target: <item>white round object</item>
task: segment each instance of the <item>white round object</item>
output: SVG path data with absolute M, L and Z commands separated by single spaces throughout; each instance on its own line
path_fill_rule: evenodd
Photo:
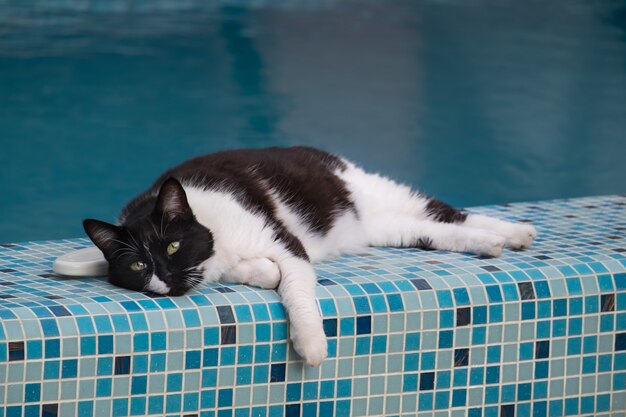
M 55 260 L 52 268 L 55 273 L 68 276 L 103 276 L 107 274 L 108 270 L 108 263 L 100 250 L 96 247 L 91 247 L 70 252 L 59 257 Z

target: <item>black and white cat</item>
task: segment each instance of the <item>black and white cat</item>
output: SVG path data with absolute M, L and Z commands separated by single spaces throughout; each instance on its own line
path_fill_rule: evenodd
M 165 295 L 181 295 L 201 284 L 220 280 L 278 290 L 290 321 L 290 336 L 295 349 L 308 365 L 319 365 L 327 356 L 327 344 L 315 295 L 316 276 L 311 263 L 344 253 L 357 252 L 367 246 L 413 247 L 471 253 L 491 257 L 500 256 L 504 246 L 516 249 L 529 247 L 537 234 L 534 227 L 462 212 L 379 175 L 368 173 L 343 158 L 313 148 L 294 147 L 226 151 L 195 158 L 167 171 L 146 191 L 131 201 L 122 211 L 118 226 L 90 219 L 84 221 L 84 228 L 91 239 L 101 250 L 109 263 L 109 279 L 111 283 L 132 290 L 146 290 Z

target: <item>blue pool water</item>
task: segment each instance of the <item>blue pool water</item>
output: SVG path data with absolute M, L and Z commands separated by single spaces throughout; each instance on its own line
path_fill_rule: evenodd
M 460 206 L 626 192 L 626 2 L 540 1 L 352 1 L 160 2 L 111 0 L 85 2 L 8 0 L 0 12 L 0 242 L 82 236 L 81 219 L 88 216 L 113 221 L 123 203 L 147 186 L 165 168 L 197 154 L 233 147 L 308 144 L 336 152 Z

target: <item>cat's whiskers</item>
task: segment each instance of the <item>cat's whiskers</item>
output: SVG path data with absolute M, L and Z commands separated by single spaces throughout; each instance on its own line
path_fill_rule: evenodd
M 133 252 L 134 250 L 135 249 L 131 249 L 124 247 L 123 247 L 115 250 L 112 254 L 112 255 L 116 255 L 119 252 L 124 251 Z
M 128 249 L 133 250 L 138 250 L 138 248 L 132 245 L 127 242 L 121 241 L 117 239 L 111 239 L 112 241 L 120 244 L 127 247 Z
M 131 238 L 135 246 L 135 249 L 138 250 L 140 245 L 139 244 L 131 232 L 129 231 L 128 233 L 130 238 Z
M 191 288 L 197 288 L 198 284 L 202 282 L 203 278 L 202 273 L 199 271 L 194 271 L 192 270 L 192 271 L 184 275 L 183 279 L 184 279 L 186 286 L 190 287 Z M 184 271 L 186 271 L 190 269 L 195 269 L 197 267 L 190 267 L 192 268 L 188 268 Z
M 200 271 L 186 271 L 187 273 L 183 276 L 188 277 L 201 277 L 202 275 Z
M 157 230 L 155 225 L 153 224 L 155 223 L 150 222 L 150 224 L 154 231 L 156 237 L 158 238 L 162 238 L 163 236 L 159 234 L 159 232 Z
M 125 256 L 136 256 L 138 255 L 136 251 L 131 249 L 125 248 L 120 248 L 115 251 L 112 255 L 115 257 L 121 258 Z
M 127 256 L 130 257 L 134 257 L 138 256 L 134 253 L 129 252 L 125 252 L 117 256 L 117 258 L 120 259 Z

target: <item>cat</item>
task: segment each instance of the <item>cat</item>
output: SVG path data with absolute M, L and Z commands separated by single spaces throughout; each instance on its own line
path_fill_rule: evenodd
M 103 253 L 109 264 L 108 280 L 113 284 L 127 289 L 176 296 L 182 295 L 201 284 L 221 281 L 245 284 L 278 291 L 290 321 L 290 338 L 296 351 L 307 365 L 319 365 L 327 355 L 327 344 L 315 295 L 316 277 L 312 263 L 345 253 L 356 253 L 368 246 L 412 247 L 470 253 L 488 257 L 500 256 L 504 248 L 522 249 L 530 246 L 537 234 L 536 229 L 529 224 L 517 224 L 459 210 L 379 175 L 368 173 L 346 159 L 314 148 L 304 147 L 276 148 L 223 151 L 195 158 L 167 171 L 147 190 L 129 202 L 120 214 L 119 226 L 92 219 L 84 219 L 83 226 L 88 236 Z

